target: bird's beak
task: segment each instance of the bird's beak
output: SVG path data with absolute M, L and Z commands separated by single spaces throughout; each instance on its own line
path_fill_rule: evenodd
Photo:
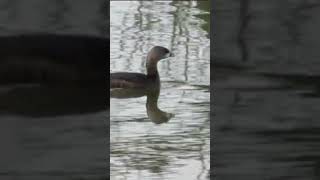
M 165 59 L 170 57 L 174 57 L 174 54 L 171 52 L 167 53 L 166 53 L 162 59 Z
M 174 54 L 171 52 L 170 52 L 166 54 L 165 57 L 165 58 L 174 57 Z

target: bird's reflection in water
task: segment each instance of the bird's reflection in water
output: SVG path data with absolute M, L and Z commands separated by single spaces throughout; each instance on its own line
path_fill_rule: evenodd
M 125 99 L 130 98 L 136 98 L 140 97 L 147 96 L 146 105 L 146 112 L 148 117 L 153 123 L 158 124 L 165 123 L 169 121 L 173 116 L 174 118 L 174 114 L 162 111 L 158 106 L 158 101 L 160 93 L 160 88 L 158 87 L 154 87 L 152 88 L 142 89 L 138 88 L 126 89 L 114 89 L 110 90 L 110 97 L 113 98 Z

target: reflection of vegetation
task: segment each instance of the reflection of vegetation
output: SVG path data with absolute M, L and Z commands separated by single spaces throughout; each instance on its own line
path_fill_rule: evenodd
M 171 46 L 173 50 L 177 49 L 179 51 L 183 50 L 182 46 L 186 47 L 185 48 L 184 56 L 185 58 L 183 72 L 184 77 L 184 81 L 189 81 L 190 79 L 189 75 L 190 71 L 190 60 L 189 62 L 190 57 L 193 53 L 193 42 L 198 40 L 193 34 L 196 31 L 202 32 L 204 37 L 208 38 L 210 29 L 210 18 L 209 7 L 205 7 L 211 3 L 205 1 L 198 4 L 198 2 L 194 3 L 187 1 L 175 1 L 170 4 L 176 8 L 172 13 L 173 21 L 172 31 Z M 200 76 L 206 76 L 205 69 L 203 68 L 199 68 Z M 204 47 L 207 47 L 208 43 L 204 46 L 201 46 L 198 51 Z M 204 57 L 199 55 L 196 59 L 201 59 Z M 184 43 L 181 43 L 181 37 L 185 38 L 184 39 Z M 201 9 L 197 6 L 203 6 L 205 8 Z M 208 32 L 203 34 L 203 29 Z
M 56 6 L 50 7 L 53 9 L 49 9 L 48 16 L 48 18 L 46 26 L 49 27 L 54 27 L 59 30 L 64 30 L 70 28 L 66 22 L 65 21 L 65 16 L 68 11 L 70 11 L 70 7 L 69 6 L 65 1 L 61 0 L 62 1 L 56 1 Z
M 210 13 L 211 1 L 209 0 L 207 1 L 198 1 L 197 4 L 197 8 L 198 8 L 204 11 L 209 12 L 207 13 L 203 13 L 196 16 L 204 20 L 206 23 L 205 22 L 202 26 L 202 28 L 209 33 L 207 34 L 210 34 Z
M 136 157 L 132 157 L 132 162 L 131 166 L 138 170 L 148 170 L 153 173 L 162 174 L 160 173 L 165 172 L 165 167 L 169 165 L 169 161 L 170 162 L 168 157 L 163 155 L 155 155 L 149 154 L 149 156 L 146 152 L 142 152 L 142 157 L 140 153 L 135 153 L 134 156 Z
M 121 173 L 124 179 L 131 173 L 130 169 L 133 169 L 139 171 L 139 174 L 144 174 L 143 171 L 145 172 L 149 172 L 155 174 L 157 174 L 157 176 L 161 176 L 165 174 L 165 172 L 167 172 L 166 168 L 169 166 L 170 162 L 170 158 L 166 153 L 161 150 L 156 150 L 151 147 L 155 146 L 151 142 L 149 147 L 146 149 L 141 147 L 145 147 L 146 143 L 143 139 L 131 139 L 130 142 L 125 142 L 130 148 L 123 150 L 119 151 L 115 150 L 111 150 L 111 155 L 118 157 L 127 157 L 125 158 L 120 158 L 119 160 L 126 171 L 122 172 Z M 116 146 L 118 145 L 112 145 L 111 148 Z M 166 143 L 168 142 L 164 142 L 162 143 Z M 112 168 L 115 166 L 111 166 Z
M 121 47 L 119 52 L 129 52 L 124 56 L 127 58 L 128 66 L 120 63 L 115 63 L 123 65 L 121 69 L 130 70 L 134 70 L 133 66 L 137 65 L 135 55 L 145 51 L 152 43 L 171 43 L 167 46 L 179 55 L 179 67 L 175 66 L 172 68 L 170 64 L 173 61 L 166 61 L 166 73 L 171 72 L 177 77 L 181 75 L 187 83 L 191 80 L 188 76 L 193 72 L 193 62 L 199 60 L 203 60 L 204 56 L 196 53 L 202 52 L 203 48 L 200 44 L 208 45 L 203 42 L 207 42 L 206 32 L 210 31 L 210 1 L 198 2 L 181 1 L 163 2 L 159 3 L 159 7 L 153 2 L 142 1 L 137 3 L 136 12 L 125 11 L 123 20 L 127 21 L 119 25 L 119 43 L 113 45 Z M 178 173 L 181 167 L 189 165 L 194 162 L 188 160 L 194 160 L 200 162 L 200 167 L 196 163 L 195 166 L 197 173 L 195 179 L 201 179 L 206 178 L 209 169 L 208 165 L 208 161 L 209 118 L 205 117 L 205 122 L 200 121 L 202 117 L 195 122 L 186 122 L 189 120 L 183 120 L 181 127 L 173 120 L 163 126 L 150 126 L 155 128 L 157 127 L 169 133 L 168 135 L 159 134 L 152 132 L 146 134 L 137 132 L 131 134 L 126 131 L 127 128 L 131 128 L 140 129 L 135 127 L 130 127 L 133 121 L 127 121 L 131 124 L 126 126 L 127 118 L 132 118 L 131 114 L 115 121 L 114 128 L 119 129 L 119 136 L 112 137 L 111 148 L 111 159 L 114 159 L 118 167 L 115 168 L 117 176 L 123 176 L 123 180 L 132 175 L 138 174 L 138 180 L 146 176 L 150 178 L 162 176 Z M 158 93 L 153 92 L 147 96 L 147 109 L 152 110 L 148 113 L 149 119 L 156 119 L 155 123 L 164 122 L 161 110 L 157 109 Z M 200 115 L 208 111 L 208 103 L 198 103 L 193 101 L 181 112 L 176 112 L 180 114 L 189 112 L 188 106 L 201 109 Z M 204 68 L 201 67 L 196 70 L 201 70 L 200 77 L 207 75 Z M 132 97 L 138 97 L 141 92 L 132 92 Z M 140 123 L 144 123 L 145 118 L 134 119 Z M 141 69 L 145 69 L 144 61 L 142 59 Z M 184 98 L 189 99 L 191 94 L 186 93 Z M 120 95 L 113 91 L 111 95 Z M 140 125 L 147 129 L 149 125 Z M 166 74 L 167 78 L 172 74 Z M 168 6 L 167 10 L 162 8 Z M 130 18 L 135 20 L 130 22 Z M 180 75 L 178 70 L 182 70 Z M 126 91 L 126 95 L 131 94 Z M 208 89 L 207 86 L 202 89 Z
M 248 61 L 249 57 L 249 54 L 246 40 L 245 35 L 247 27 L 249 23 L 251 17 L 249 13 L 249 7 L 250 3 L 249 0 L 242 0 L 240 4 L 240 16 L 239 22 L 240 20 L 240 25 L 238 35 L 238 44 L 241 51 L 241 59 L 243 62 Z

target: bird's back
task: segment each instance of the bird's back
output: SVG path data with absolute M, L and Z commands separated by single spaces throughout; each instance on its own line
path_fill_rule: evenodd
M 110 76 L 110 88 L 142 88 L 147 85 L 148 81 L 148 79 L 146 75 L 145 74 L 137 73 L 119 72 L 117 73 L 111 73 Z

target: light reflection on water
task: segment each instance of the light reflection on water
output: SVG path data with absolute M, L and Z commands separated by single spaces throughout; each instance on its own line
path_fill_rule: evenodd
M 148 117 L 146 111 L 146 97 L 123 99 L 110 99 L 110 152 L 111 179 L 207 179 L 210 164 L 209 159 L 210 124 L 209 120 L 210 102 L 209 86 L 210 76 L 210 68 L 209 61 L 210 55 L 208 33 L 200 27 L 207 22 L 194 15 L 207 13 L 202 10 L 198 9 L 196 2 L 151 2 L 141 1 L 139 2 L 111 2 L 111 35 L 110 66 L 111 72 L 122 71 L 145 72 L 145 61 L 147 52 L 155 45 L 167 47 L 173 51 L 175 57 L 163 60 L 158 65 L 159 71 L 162 84 L 158 101 L 158 106 L 163 112 L 175 114 L 167 123 L 155 124 Z

